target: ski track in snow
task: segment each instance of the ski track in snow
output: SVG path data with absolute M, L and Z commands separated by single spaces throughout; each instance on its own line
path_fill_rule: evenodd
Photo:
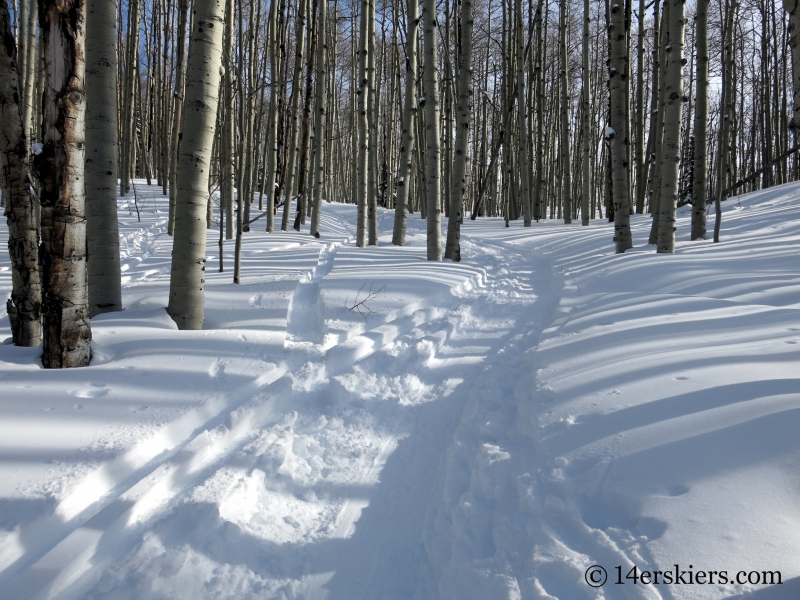
M 206 330 L 178 333 L 163 312 L 170 271 L 164 200 L 153 188 L 141 222 L 121 211 L 121 242 L 126 311 L 97 318 L 91 385 L 78 373 L 52 373 L 35 396 L 35 352 L 0 345 L 0 386 L 13 383 L 37 405 L 67 408 L 47 397 L 65 392 L 96 410 L 113 402 L 133 407 L 113 428 L 83 435 L 63 457 L 81 456 L 82 439 L 122 438 L 97 460 L 75 469 L 56 462 L 64 480 L 38 512 L 23 513 L 0 534 L 0 587 L 3 599 L 222 598 L 514 600 L 523 598 L 720 599 L 755 590 L 754 586 L 586 586 L 583 577 L 587 566 L 662 569 L 678 562 L 709 569 L 781 568 L 787 594 L 799 592 L 798 542 L 772 540 L 782 531 L 797 531 L 797 498 L 783 482 L 800 461 L 798 447 L 773 431 L 800 426 L 800 385 L 792 375 L 800 340 L 800 277 L 783 258 L 796 255 L 800 231 L 784 217 L 797 207 L 800 186 L 792 184 L 726 203 L 722 244 L 680 242 L 675 256 L 656 256 L 646 246 L 613 256 L 607 223 L 581 229 L 547 221 L 529 230 L 487 218 L 462 229 L 462 264 L 425 262 L 425 224 L 410 214 L 407 246 L 354 248 L 354 207 L 326 204 L 322 236 L 251 233 L 244 238 L 242 286 L 208 269 Z M 183 401 L 145 421 L 131 420 L 154 409 L 134 376 L 164 367 L 171 397 Z M 366 321 L 345 305 L 363 285 L 386 286 Z M 646 237 L 647 219 L 633 217 L 635 241 Z M 754 490 L 731 492 L 743 469 Z M 214 229 L 208 238 L 209 268 L 218 257 Z M 393 213 L 381 210 L 381 231 L 390 231 Z M 44 483 L 17 488 L 38 495 Z M 0 291 L 8 288 L 6 271 L 0 270 Z M 736 518 L 742 536 L 724 523 Z M 730 496 L 744 501 L 720 506 Z

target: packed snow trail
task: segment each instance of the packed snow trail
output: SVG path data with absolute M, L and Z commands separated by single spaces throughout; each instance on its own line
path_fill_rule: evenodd
M 251 233 L 243 239 L 243 284 L 208 269 L 205 330 L 179 333 L 166 314 L 171 239 L 164 232 L 166 199 L 142 185 L 141 224 L 121 200 L 125 311 L 93 319 L 94 361 L 87 370 L 41 371 L 32 350 L 0 345 L 0 386 L 13 392 L 0 400 L 0 510 L 0 587 L 2 598 L 237 598 L 510 600 L 520 598 L 723 599 L 754 591 L 753 599 L 800 593 L 796 464 L 800 461 L 800 383 L 795 374 L 800 342 L 800 276 L 793 263 L 800 245 L 800 226 L 787 218 L 800 208 L 797 183 L 726 202 L 722 244 L 680 241 L 675 256 L 656 255 L 647 245 L 614 256 L 611 225 L 596 221 L 589 229 L 548 220 L 528 228 L 489 218 L 463 225 L 461 264 L 425 261 L 425 223 L 410 215 L 407 246 L 354 247 L 355 207 L 326 204 L 320 240 L 303 233 Z M 612 585 L 592 589 L 583 578 L 587 567 L 663 569 L 679 563 L 706 569 L 781 569 L 784 585 Z M 359 289 L 382 289 L 365 318 L 349 309 Z M 648 217 L 632 217 L 635 244 L 647 238 Z M 210 230 L 208 265 L 217 265 L 216 231 Z M 380 210 L 380 231 L 390 232 L 394 213 Z M 7 272 L 0 265 L 0 290 L 9 287 Z

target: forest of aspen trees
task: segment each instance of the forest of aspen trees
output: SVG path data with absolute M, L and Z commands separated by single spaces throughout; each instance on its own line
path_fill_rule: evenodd
M 166 0 L 3 0 L 0 10 L 0 153 L 4 210 L 8 221 L 14 287 L 7 305 L 15 344 L 44 347 L 44 367 L 82 366 L 90 362 L 91 316 L 122 309 L 116 195 L 136 198 L 135 178 L 159 185 L 169 197 L 169 231 L 174 237 L 169 313 L 181 329 L 199 329 L 203 322 L 203 285 L 206 262 L 207 229 L 218 229 L 220 257 L 228 239 L 234 247 L 233 280 L 240 282 L 242 236 L 277 235 L 310 222 L 310 234 L 318 237 L 326 201 L 358 205 L 357 247 L 378 244 L 378 207 L 395 211 L 393 244 L 404 245 L 406 218 L 427 219 L 428 260 L 460 260 L 459 229 L 464 217 L 499 216 L 531 226 L 544 218 L 590 226 L 593 219 L 613 220 L 617 253 L 633 246 L 628 217 L 636 212 L 652 214 L 651 242 L 660 254 L 674 252 L 677 206 L 692 204 L 692 238 L 720 237 L 719 205 L 728 195 L 790 182 L 800 175 L 794 112 L 800 105 L 800 15 L 796 0 L 583 0 Z M 715 203 L 716 221 L 707 225 L 707 205 Z

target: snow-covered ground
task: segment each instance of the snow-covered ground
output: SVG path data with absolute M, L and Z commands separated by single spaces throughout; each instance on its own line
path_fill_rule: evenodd
M 510 223 L 495 218 L 463 223 L 463 263 L 425 261 L 424 223 L 410 215 L 408 246 L 390 246 L 392 213 L 380 211 L 381 246 L 355 248 L 355 207 L 325 203 L 321 239 L 304 232 L 265 234 L 263 218 L 244 239 L 242 285 L 232 284 L 232 242 L 225 245 L 226 271 L 218 274 L 217 230 L 209 230 L 205 329 L 180 333 L 166 314 L 171 239 L 166 233 L 166 202 L 157 189 L 138 182 L 140 218 L 120 199 L 124 311 L 92 319 L 94 362 L 86 369 L 44 371 L 36 350 L 13 347 L 5 313 L 0 315 L 0 511 L 0 596 L 4 599 L 449 599 L 589 598 L 628 599 L 800 598 L 800 219 L 800 185 L 792 184 L 727 201 L 721 243 L 688 242 L 687 210 L 682 210 L 676 254 L 658 256 L 646 242 L 649 217 L 633 216 L 634 250 L 614 256 L 610 224 Z M 782 585 L 736 584 L 738 571 L 780 571 Z M 634 565 L 641 570 L 687 583 L 655 585 L 625 579 Z M 8 256 L 0 253 L 0 296 L 11 290 Z M 366 304 L 371 314 L 347 310 L 371 289 L 379 294 Z M 597 589 L 587 584 L 601 575 L 592 565 L 605 567 L 609 582 Z

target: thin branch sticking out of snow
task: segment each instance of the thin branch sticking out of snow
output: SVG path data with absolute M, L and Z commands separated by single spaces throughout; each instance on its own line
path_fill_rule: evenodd
M 371 284 L 366 296 L 360 300 L 359 299 L 366 284 L 366 282 L 359 290 L 354 300 L 354 304 L 348 307 L 349 295 L 346 299 L 344 305 L 349 311 L 357 312 L 367 321 L 369 315 L 382 312 L 382 309 L 375 309 L 368 305 L 369 302 L 378 298 L 384 293 L 386 285 L 381 286 L 378 290 L 373 291 L 373 284 Z

